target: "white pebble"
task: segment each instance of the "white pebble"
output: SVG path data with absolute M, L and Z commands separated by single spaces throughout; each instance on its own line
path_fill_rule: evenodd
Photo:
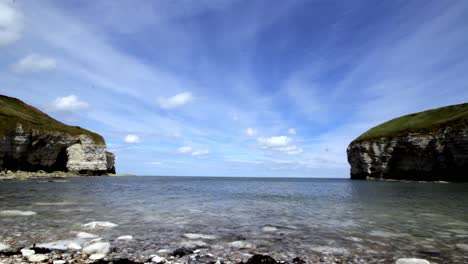
M 35 254 L 35 251 L 34 250 L 23 248 L 25 249 L 21 249 L 21 251 L 20 251 L 22 255 L 22 256 L 27 258 Z
M 32 255 L 28 257 L 28 261 L 33 262 L 42 262 L 48 259 L 46 255 L 42 254 L 35 254 L 33 255 Z
M 64 260 L 55 260 L 54 259 L 53 264 L 64 264 L 67 262 Z
M 133 236 L 129 235 L 125 235 L 127 236 L 121 236 L 116 239 L 119 240 L 127 240 L 128 241 L 133 239 Z
M 262 229 L 263 232 L 276 232 L 277 230 L 277 228 L 272 226 L 264 226 Z
M 93 254 L 107 254 L 110 250 L 110 243 L 106 242 L 98 242 L 87 246 L 83 248 L 83 253 L 90 255 Z
M 401 258 L 396 261 L 396 264 L 430 264 L 430 262 L 426 260 L 422 259 L 414 258 Z
M 99 260 L 105 258 L 106 255 L 104 254 L 94 254 L 90 255 L 89 259 L 94 260 Z
M 79 243 L 74 242 L 70 242 L 67 246 L 68 246 L 68 249 L 74 250 L 78 250 L 82 249 L 81 245 L 77 244 Z
M 95 221 L 82 225 L 85 227 L 93 229 L 98 228 L 112 228 L 117 226 L 119 225 L 109 222 Z
M 6 250 L 10 248 L 10 246 L 6 244 L 0 242 L 0 251 L 2 251 Z
M 155 263 L 161 263 L 165 262 L 165 259 L 157 255 L 151 255 L 151 261 Z
M 458 243 L 457 245 L 456 243 L 456 247 L 461 250 L 466 251 L 468 252 L 468 244 L 466 244 Z
M 195 239 L 193 240 L 202 239 L 211 240 L 216 239 L 216 236 L 203 234 L 187 233 L 183 235 L 183 236 L 189 239 Z

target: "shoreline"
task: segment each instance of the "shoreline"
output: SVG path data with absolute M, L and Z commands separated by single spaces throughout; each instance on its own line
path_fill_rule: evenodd
M 127 174 L 110 174 L 110 173 L 99 175 L 87 174 L 83 174 L 71 172 L 58 171 L 50 172 L 46 172 L 41 170 L 33 172 L 25 171 L 12 171 L 8 170 L 6 171 L 0 171 L 0 180 L 26 180 L 49 179 L 64 179 L 69 178 L 92 177 L 115 177 L 130 176 L 134 176 Z
M 297 264 L 318 263 L 322 264 L 353 263 L 359 264 L 368 263 L 426 264 L 435 263 L 424 259 L 410 257 L 408 258 L 398 258 L 391 256 L 366 256 L 333 254 L 317 254 L 305 256 L 297 256 L 291 259 L 276 258 L 267 253 L 262 252 L 233 252 L 231 256 L 216 256 L 209 252 L 208 248 L 199 248 L 193 249 L 183 248 L 179 248 L 173 251 L 159 250 L 153 254 L 146 256 L 112 256 L 114 253 L 108 255 L 103 253 L 87 254 L 80 250 L 53 250 L 46 248 L 33 247 L 7 251 L 0 251 L 0 263 L 4 264 L 23 263 L 50 263 L 54 264 L 77 263 L 100 264 L 143 264 L 147 263 L 168 264 L 257 264 Z M 114 252 L 117 248 L 110 248 Z M 241 254 L 236 257 L 236 253 Z

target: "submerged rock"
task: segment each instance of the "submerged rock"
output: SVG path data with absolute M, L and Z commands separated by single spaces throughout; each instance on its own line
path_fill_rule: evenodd
M 0 215 L 7 216 L 32 216 L 37 214 L 36 212 L 30 211 L 12 210 L 2 210 L 4 211 L 0 211 Z
M 116 239 L 118 240 L 122 240 L 129 241 L 133 239 L 133 236 L 129 235 L 125 235 L 127 236 L 121 236 Z
M 183 236 L 189 239 L 193 239 L 195 240 L 199 239 L 212 240 L 216 239 L 216 236 L 203 234 L 187 233 Z
M 229 245 L 234 248 L 241 249 L 251 249 L 255 248 L 255 245 L 252 243 L 246 241 L 238 240 L 240 241 L 235 241 L 230 243 Z
M 83 225 L 84 227 L 93 229 L 100 228 L 112 228 L 117 226 L 119 225 L 110 222 L 96 221 L 92 221 L 94 222 L 90 222 Z
M 91 239 L 98 238 L 99 236 L 89 233 L 85 232 L 80 232 L 75 235 L 79 238 L 86 239 Z

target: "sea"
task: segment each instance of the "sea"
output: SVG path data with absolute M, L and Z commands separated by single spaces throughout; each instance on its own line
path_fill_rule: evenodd
M 463 262 L 468 260 L 468 183 L 442 183 L 359 181 L 344 179 L 277 178 L 173 177 L 131 176 L 125 177 L 86 177 L 53 180 L 0 181 L 0 241 L 6 241 L 19 248 L 35 244 L 74 239 L 79 232 L 92 233 L 111 243 L 115 254 L 131 256 L 153 254 L 157 252 L 169 252 L 181 247 L 198 246 L 216 256 L 225 256 L 236 254 L 242 259 L 257 253 L 268 254 L 278 259 L 290 259 L 297 256 L 326 255 L 386 256 L 396 259 L 402 257 L 419 257 L 439 263 Z M 118 226 L 91 229 L 84 224 L 96 221 L 113 223 Z M 28 211 L 36 213 L 28 215 L 9 214 L 10 210 Z M 133 240 L 117 240 L 122 236 L 132 236 Z

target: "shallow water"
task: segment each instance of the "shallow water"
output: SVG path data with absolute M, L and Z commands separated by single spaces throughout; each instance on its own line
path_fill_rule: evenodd
M 0 215 L 0 240 L 9 241 L 19 247 L 35 243 L 74 238 L 75 232 L 84 231 L 96 234 L 109 241 L 123 254 L 149 255 L 160 249 L 176 249 L 185 241 L 194 241 L 182 236 L 187 233 L 194 233 L 215 236 L 214 239 L 197 239 L 205 242 L 213 254 L 223 255 L 259 252 L 287 259 L 292 257 L 326 253 L 360 255 L 383 255 L 397 257 L 421 257 L 438 261 L 460 260 L 468 253 L 459 248 L 455 244 L 468 244 L 468 184 L 451 184 L 388 182 L 373 182 L 327 179 L 204 178 L 168 177 L 92 177 L 71 179 L 67 182 L 29 181 L 0 181 L 0 211 L 7 210 L 35 211 L 37 215 L 23 216 Z M 81 225 L 92 221 L 109 221 L 119 225 L 111 229 L 89 230 Z M 251 243 L 255 249 L 236 249 L 229 243 L 240 240 Z M 135 238 L 129 242 L 114 240 L 121 235 L 131 235 Z

